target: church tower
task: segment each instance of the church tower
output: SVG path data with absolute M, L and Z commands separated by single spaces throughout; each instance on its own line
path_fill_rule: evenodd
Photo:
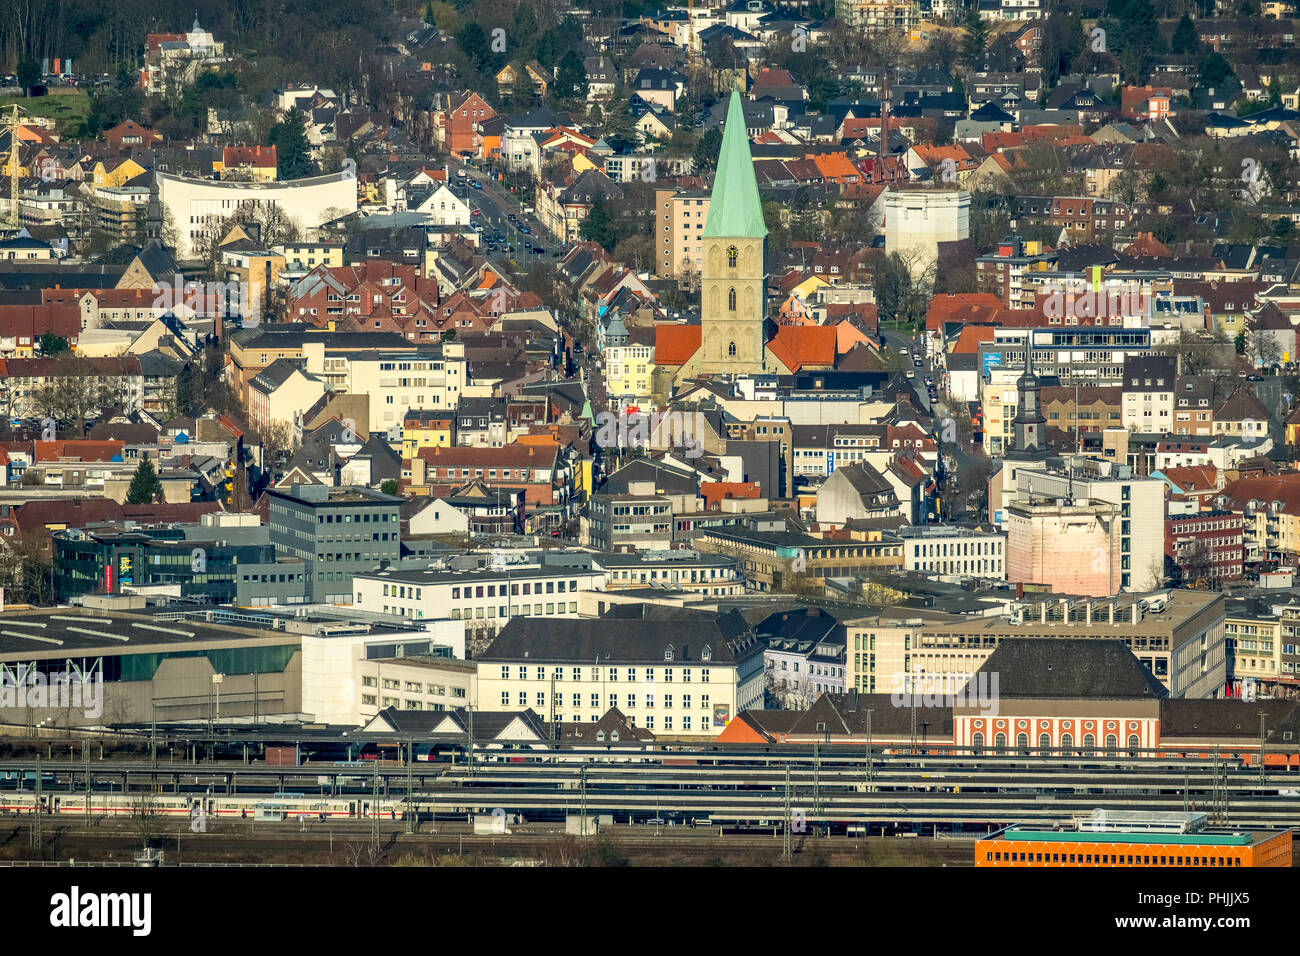
M 767 231 L 748 141 L 741 97 L 733 90 L 729 103 L 708 216 L 702 235 L 703 261 L 701 272 L 701 344 L 696 373 L 740 375 L 761 372 L 764 366 L 765 290 L 765 256 Z
M 1026 371 L 1017 381 L 1018 401 L 1017 413 L 1013 421 L 1013 446 L 1003 457 L 1017 461 L 1037 461 L 1046 459 L 1049 455 L 1045 432 L 1046 422 L 1041 409 L 1041 383 L 1032 366 L 1033 343 L 1031 332 L 1026 339 Z

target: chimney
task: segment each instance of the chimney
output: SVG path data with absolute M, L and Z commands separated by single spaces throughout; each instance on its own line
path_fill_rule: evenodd
M 1113 626 L 1115 622 L 1115 608 L 1116 610 L 1115 600 L 1108 601 L 1108 610 L 1109 624 Z
M 1141 621 L 1139 616 L 1140 612 L 1139 606 L 1135 598 L 1131 605 L 1131 624 L 1136 625 Z

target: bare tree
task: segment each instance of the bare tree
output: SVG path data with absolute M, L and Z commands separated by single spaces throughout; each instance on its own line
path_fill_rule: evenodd
M 276 464 L 296 451 L 296 445 L 293 428 L 289 423 L 281 419 L 272 419 L 271 421 L 259 424 L 259 429 L 263 442 L 263 446 L 269 465 Z
M 55 358 L 56 366 L 45 378 L 45 382 L 34 390 L 32 398 L 33 409 L 38 415 L 72 422 L 77 438 L 82 434 L 85 419 L 116 397 L 120 382 L 115 378 L 105 378 L 86 360 L 73 354 Z
M 130 804 L 131 808 L 130 825 L 131 830 L 141 840 L 142 846 L 148 847 L 153 840 L 162 835 L 162 819 L 158 809 L 158 801 L 154 791 L 146 788 L 139 791 L 131 797 Z
M 211 273 L 216 274 L 221 258 L 221 243 L 237 227 L 256 226 L 259 234 L 259 243 L 265 247 L 298 240 L 301 235 L 301 227 L 276 204 L 258 204 L 250 200 L 242 202 L 230 215 L 206 228 L 197 241 L 196 253 L 208 266 Z

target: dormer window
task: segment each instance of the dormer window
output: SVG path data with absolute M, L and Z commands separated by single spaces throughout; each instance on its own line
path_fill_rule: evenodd
M 711 648 L 707 645 L 702 649 L 701 656 L 702 661 L 706 662 L 711 661 L 712 655 Z
M 665 649 L 664 656 L 664 661 L 672 661 L 674 658 L 674 649 L 672 645 L 670 645 Z

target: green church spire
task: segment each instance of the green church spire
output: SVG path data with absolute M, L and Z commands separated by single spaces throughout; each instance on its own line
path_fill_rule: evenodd
M 703 234 L 704 238 L 736 237 L 761 238 L 767 235 L 758 188 L 747 136 L 742 103 L 739 93 L 733 90 L 729 103 L 708 217 Z

